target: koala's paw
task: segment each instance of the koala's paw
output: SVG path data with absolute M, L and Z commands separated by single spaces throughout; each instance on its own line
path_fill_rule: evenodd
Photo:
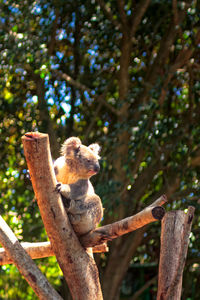
M 61 183 L 57 183 L 56 186 L 55 191 L 58 193 L 60 193 L 65 209 L 69 209 L 71 201 L 71 199 L 69 197 L 69 192 L 65 185 Z
M 55 190 L 57 192 L 63 195 L 64 197 L 69 198 L 70 198 L 70 190 L 69 185 L 60 183 L 57 183 Z
M 57 183 L 56 186 L 55 191 L 59 193 L 61 193 L 61 189 L 62 183 Z

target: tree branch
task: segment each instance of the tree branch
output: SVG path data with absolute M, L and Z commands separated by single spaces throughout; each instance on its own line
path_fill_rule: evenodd
M 134 36 L 136 32 L 137 28 L 141 21 L 143 16 L 145 13 L 151 1 L 152 0 L 141 0 L 143 1 L 139 1 L 139 3 L 137 7 L 136 8 L 136 12 L 135 10 L 134 15 L 131 28 L 131 36 Z
M 104 93 L 101 95 L 95 96 L 92 94 L 92 90 L 83 84 L 80 83 L 72 78 L 72 77 L 65 73 L 63 73 L 60 71 L 54 71 L 54 73 L 62 79 L 63 79 L 70 84 L 84 92 L 85 91 L 87 91 L 89 95 L 91 95 L 94 99 L 95 97 L 95 101 L 102 103 L 102 105 L 106 106 L 114 115 L 118 115 L 118 110 L 116 109 L 111 105 L 104 99 Z
M 128 25 L 128 21 L 126 13 L 124 7 L 125 5 L 124 0 L 117 0 L 118 8 L 121 20 L 123 31 L 127 31 L 129 29 Z
M 56 33 L 58 26 L 59 11 L 58 8 L 55 8 L 55 20 L 53 22 L 52 31 L 50 37 L 50 41 L 48 45 L 48 52 L 50 56 L 54 54 L 55 47 L 56 43 Z
M 165 210 L 160 206 L 167 202 L 167 196 L 163 195 L 149 206 L 137 214 L 133 216 L 126 218 L 114 223 L 100 227 L 93 231 L 79 238 L 84 247 L 90 247 L 96 245 L 101 244 L 106 241 L 114 239 L 120 236 L 135 230 L 142 227 L 147 224 L 148 224 L 157 220 L 161 220 L 165 214 Z
M 105 4 L 104 0 L 97 0 L 97 1 L 104 13 L 108 20 L 118 29 L 120 29 L 121 25 L 117 20 L 118 19 L 115 19 L 110 8 Z
M 29 255 L 32 259 L 44 258 L 46 257 L 53 256 L 55 255 L 53 250 L 49 241 L 45 242 L 40 242 L 36 243 L 22 242 L 21 245 L 23 248 Z M 0 248 L 0 265 L 11 264 L 13 263 L 13 261 L 9 256 L 7 252 L 6 252 L 4 248 Z M 108 248 L 106 244 L 104 244 L 106 243 L 102 244 L 92 248 L 93 252 L 93 253 L 97 253 L 108 252 Z
M 134 300 L 138 299 L 139 296 L 153 283 L 156 282 L 158 276 L 157 275 L 155 276 L 146 282 L 140 289 L 136 291 L 132 297 L 127 300 Z
M 97 268 L 94 260 L 81 245 L 75 233 L 74 232 L 64 208 L 60 195 L 55 191 L 56 183 L 57 183 L 53 167 L 49 144 L 48 135 L 39 133 L 27 133 L 22 138 L 24 147 L 24 151 L 30 173 L 32 184 L 45 228 L 51 243 L 51 245 L 61 269 L 67 282 L 71 293 L 74 299 L 80 300 L 87 299 L 102 300 L 102 295 Z
M 5 249 L 7 254 L 12 260 L 20 272 L 24 277 L 29 284 L 40 299 L 51 299 L 53 300 L 62 299 L 49 283 L 45 277 L 38 268 L 27 253 L 23 248 L 14 234 L 10 228 L 6 223 L 0 215 L 0 241 Z
M 158 292 L 157 296 L 157 300 L 163 300 L 180 299 L 181 295 L 182 279 L 183 268 L 184 268 L 187 252 L 189 240 L 189 236 L 191 229 L 192 222 L 194 214 L 194 207 L 189 207 L 186 215 L 184 211 L 171 211 L 166 214 L 162 222 L 161 239 L 161 249 L 159 269 Z

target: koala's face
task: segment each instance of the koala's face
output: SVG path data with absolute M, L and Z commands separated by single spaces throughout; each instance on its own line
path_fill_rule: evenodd
M 82 178 L 89 178 L 99 172 L 100 168 L 99 161 L 99 156 L 96 152 L 91 149 L 93 149 L 92 146 L 97 144 L 94 144 L 88 147 L 87 147 L 83 145 L 80 146 L 79 149 L 75 150 L 74 154 L 74 158 L 77 163 L 77 167 L 79 170 L 80 174 Z
M 72 164 L 73 170 L 77 177 L 81 179 L 87 179 L 99 172 L 100 168 L 99 164 L 99 160 L 100 158 L 98 154 L 100 150 L 100 148 L 98 144 L 92 144 L 88 147 L 83 145 L 82 144 L 79 138 L 75 137 L 71 137 L 65 141 L 61 149 L 61 152 L 64 157 L 69 161 L 70 160 Z

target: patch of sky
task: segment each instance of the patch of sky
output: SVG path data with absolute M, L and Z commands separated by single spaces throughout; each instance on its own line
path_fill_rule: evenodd
M 80 122 L 81 119 L 80 114 L 75 114 L 74 117 L 75 121 Z
M 65 116 L 68 117 L 69 117 L 71 109 L 71 105 L 69 103 L 65 102 L 61 102 L 61 106 L 65 113 Z M 66 97 L 69 101 L 70 97 L 70 96 L 66 96 Z
M 48 98 L 53 97 L 54 93 L 55 90 L 54 90 L 53 86 L 48 86 L 48 90 L 45 94 L 45 99 L 50 99 Z
M 7 7 L 9 8 L 8 9 L 13 13 L 20 13 L 20 11 L 18 7 L 15 7 L 11 5 Z
M 79 106 L 81 103 L 81 99 L 79 97 L 76 101 L 75 106 Z
M 42 11 L 42 9 L 40 5 L 36 4 L 33 8 L 31 12 L 32 14 L 37 15 L 41 13 Z
M 38 97 L 35 95 L 33 96 L 28 93 L 26 96 L 27 96 L 27 100 L 26 101 L 23 105 L 23 107 L 25 107 L 29 104 L 33 104 L 33 105 L 37 103 L 38 101 Z
M 54 70 L 58 69 L 60 66 L 59 64 L 52 63 L 51 65 L 51 69 Z
M 20 73 L 18 74 L 23 73 L 24 75 L 24 69 L 22 68 L 16 68 L 15 71 L 17 74 Z
M 57 39 L 60 40 L 64 40 L 62 39 L 67 38 L 67 35 L 66 30 L 62 29 L 60 29 L 57 33 Z
M 76 14 L 74 11 L 72 14 L 72 20 L 68 25 L 69 27 L 74 28 L 75 24 Z
M 54 99 L 52 97 L 48 98 L 48 102 L 47 100 L 48 104 L 53 105 L 54 103 Z
M 58 51 L 57 50 L 56 55 L 60 61 L 61 59 L 62 61 L 62 59 L 64 55 L 62 52 Z
M 97 57 L 98 55 L 98 54 L 95 49 L 88 49 L 88 51 L 87 52 L 91 55 Z
M 90 94 L 86 91 L 84 91 L 84 95 L 87 100 L 87 101 L 91 102 L 92 100 Z
M 94 66 L 96 68 L 98 65 L 95 64 L 96 60 L 93 56 L 90 61 L 90 62 L 92 66 L 91 65 L 92 69 L 91 67 L 92 70 Z
M 43 26 L 41 25 L 48 25 L 46 24 L 50 22 L 46 20 L 48 19 L 42 18 L 41 18 L 39 22 L 39 25 Z
M 6 20 L 6 18 L 0 17 L 0 22 L 4 24 Z
M 173 90 L 177 96 L 180 96 L 181 94 L 181 89 L 174 87 Z

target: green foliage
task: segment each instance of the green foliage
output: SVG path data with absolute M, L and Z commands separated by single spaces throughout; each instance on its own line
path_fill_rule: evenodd
M 105 209 L 105 223 L 130 215 L 147 205 L 163 193 L 167 193 L 169 200 L 168 209 L 184 209 L 191 204 L 197 209 L 189 246 L 188 261 L 195 262 L 186 264 L 184 298 L 199 299 L 200 293 L 198 281 L 199 273 L 200 241 L 199 237 L 200 157 L 199 138 L 200 134 L 199 111 L 200 102 L 198 17 L 199 13 L 196 1 L 190 1 L 186 9 L 186 2 L 178 1 L 178 8 L 173 7 L 172 1 L 151 1 L 132 36 L 130 30 L 132 21 L 137 17 L 138 1 L 125 1 L 122 13 L 116 1 L 66 1 L 60 0 L 20 1 L 0 0 L 0 56 L 0 176 L 1 196 L 0 205 L 1 213 L 21 241 L 43 241 L 47 239 L 33 193 L 22 148 L 21 137 L 25 132 L 38 130 L 49 133 L 53 158 L 59 155 L 59 145 L 68 136 L 77 135 L 87 144 L 98 141 L 102 146 L 101 173 L 93 179 L 96 191 L 102 198 Z M 145 232 L 143 240 L 135 253 L 122 286 L 122 295 L 131 296 L 140 285 L 136 282 L 134 291 L 130 288 L 140 269 L 133 266 L 135 262 L 142 265 L 143 273 L 147 264 L 158 265 L 160 224 L 154 224 Z M 0 295 L 1 299 L 35 299 L 32 291 L 13 266 L 3 266 L 1 270 Z M 59 289 L 61 273 L 54 258 L 37 261 L 40 267 L 50 281 Z M 118 270 L 110 264 L 114 260 L 118 262 L 119 272 L 126 273 L 126 270 L 120 270 L 120 260 L 117 256 L 125 242 L 129 245 L 128 238 L 111 248 L 109 255 L 102 255 L 100 262 L 103 280 L 106 268 Z M 131 43 L 128 66 L 124 72 L 127 55 L 123 58 L 123 42 Z M 154 267 L 148 274 L 155 275 L 157 271 Z M 123 15 L 127 21 L 124 31 Z M 112 277 L 107 281 L 111 288 L 112 284 Z M 125 91 L 125 78 L 128 83 Z M 106 8 L 98 3 L 105 3 Z M 114 247 L 120 247 L 114 252 Z

